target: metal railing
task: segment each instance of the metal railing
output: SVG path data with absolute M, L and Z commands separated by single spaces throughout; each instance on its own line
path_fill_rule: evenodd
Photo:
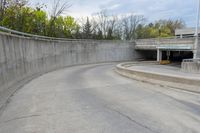
M 0 32 L 5 32 L 9 34 L 23 36 L 23 37 L 27 37 L 35 39 L 49 40 L 60 41 L 91 41 L 95 39 L 77 39 L 61 38 L 52 37 L 44 36 L 36 35 L 28 33 L 26 33 L 14 30 L 4 27 L 0 26 Z M 95 40 L 98 41 L 122 41 L 120 40 Z
M 181 38 L 176 36 L 170 37 L 164 37 L 160 38 L 162 37 L 157 38 L 153 38 L 139 39 L 135 41 L 140 42 L 156 42 L 160 44 L 167 42 L 173 44 L 177 42 L 178 43 L 182 41 L 183 42 L 187 42 L 185 43 L 190 42 L 195 40 L 195 36 L 191 35 L 193 36 L 190 35 L 188 36 L 186 36 Z
M 45 40 L 60 41 L 79 41 L 83 42 L 84 40 L 84 42 L 91 41 L 96 40 L 94 41 L 105 42 L 123 42 L 126 40 L 99 40 L 95 39 L 97 40 L 93 39 L 77 39 L 61 38 L 51 37 L 38 35 L 27 33 L 22 32 L 14 30 L 4 27 L 0 26 L 0 33 L 3 32 L 5 32 L 9 34 L 23 36 L 23 37 L 27 37 L 35 39 Z M 125 42 L 131 42 L 131 43 L 134 41 L 130 40 Z
M 62 38 L 50 37 L 46 36 L 36 35 L 28 33 L 26 33 L 14 30 L 4 27 L 0 26 L 0 32 L 4 32 L 15 35 L 19 35 L 21 36 L 33 38 L 38 39 L 44 39 L 53 40 L 68 41 L 75 41 L 79 40 L 83 41 L 86 40 L 84 41 L 90 40 L 94 40 L 92 39 L 76 39 Z M 166 37 L 158 38 L 154 38 L 138 39 L 135 41 L 139 42 L 148 42 L 149 45 L 149 42 L 153 42 L 151 43 L 162 41 L 160 40 L 164 41 L 167 40 L 165 41 L 169 40 L 173 41 L 174 40 L 186 40 L 190 38 L 191 39 L 195 37 L 196 36 L 186 36 L 182 38 L 180 38 L 176 36 L 171 36 L 173 37 Z M 117 41 L 115 40 L 110 40 L 113 41 Z M 100 40 L 98 41 L 102 41 L 104 40 Z M 132 42 L 134 41 L 129 41 Z M 107 39 L 106 41 L 108 41 Z M 140 44 L 141 45 L 143 43 Z M 145 44 L 147 43 L 144 43 Z
M 18 35 L 26 37 L 35 38 L 45 39 L 56 40 L 73 40 L 71 39 L 61 38 L 57 38 L 44 36 L 36 35 L 27 33 L 21 32 L 15 30 L 11 30 L 11 29 L 0 26 L 0 31 L 6 32 L 10 34 Z
M 136 39 L 139 40 L 144 40 L 148 39 L 153 40 L 166 39 L 182 39 L 193 38 L 197 37 L 194 35 L 185 35 L 181 37 L 180 36 L 176 36 L 164 37 L 150 38 L 146 38 Z M 199 37 L 200 39 L 200 36 Z
M 196 59 L 184 59 L 183 62 L 189 62 L 200 63 L 200 58 Z

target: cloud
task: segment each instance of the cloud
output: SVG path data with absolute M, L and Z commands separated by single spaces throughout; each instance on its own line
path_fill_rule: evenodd
M 69 10 L 68 14 L 77 17 L 92 15 L 93 13 L 98 12 L 103 9 L 107 9 L 111 14 L 123 14 L 132 13 L 141 14 L 145 16 L 149 21 L 154 21 L 160 19 L 181 19 L 185 20 L 186 24 L 188 24 L 188 26 L 195 26 L 196 16 L 196 12 L 197 0 L 100 0 L 70 0 L 73 5 Z M 44 3 L 48 3 L 50 6 L 53 0 L 31 0 L 34 1 L 43 1 Z
M 108 10 L 113 10 L 118 8 L 119 6 L 120 8 L 120 4 L 116 4 L 112 6 L 111 5 L 108 9 L 107 7 Z

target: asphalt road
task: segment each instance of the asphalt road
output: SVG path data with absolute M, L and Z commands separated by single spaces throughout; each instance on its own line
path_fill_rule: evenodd
M 129 79 L 122 77 L 114 72 L 115 63 L 109 64 L 102 64 L 72 67 L 52 72 L 35 79 L 16 92 L 0 117 L 0 133 L 200 133 L 200 94 L 192 93 L 159 86 Z

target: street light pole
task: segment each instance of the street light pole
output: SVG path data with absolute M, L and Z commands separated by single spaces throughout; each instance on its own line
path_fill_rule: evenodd
M 199 39 L 198 41 L 199 36 L 199 32 L 198 34 L 199 29 L 199 25 L 200 13 L 200 0 L 198 0 L 198 4 L 197 15 L 197 20 L 196 27 L 195 38 L 196 36 L 194 47 L 194 52 L 193 50 L 194 54 L 194 57 L 192 58 L 197 59 L 197 51 L 198 45 Z

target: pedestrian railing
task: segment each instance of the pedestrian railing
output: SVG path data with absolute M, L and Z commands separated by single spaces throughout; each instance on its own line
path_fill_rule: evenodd
M 187 45 L 189 44 L 193 45 L 195 41 L 195 38 L 194 37 L 186 38 L 177 38 L 173 37 L 175 38 L 162 38 L 146 39 L 140 39 L 136 40 L 136 45 L 168 45 L 173 44 L 171 45 L 176 45 L 183 44 L 181 45 L 187 44 Z
M 27 33 L 21 32 L 7 28 L 0 26 L 0 31 L 6 32 L 11 34 L 18 35 L 26 37 L 37 38 L 43 39 L 56 40 L 69 40 L 71 39 L 61 38 L 57 38 L 44 36 L 36 35 Z
M 4 27 L 0 26 L 0 32 L 3 32 L 15 35 L 19 35 L 20 36 L 32 38 L 37 39 L 47 40 L 62 41 L 91 41 L 95 39 L 76 39 L 62 38 L 50 37 L 46 36 L 36 35 L 28 33 L 26 33 L 14 30 Z M 120 40 L 94 40 L 97 41 L 104 41 L 108 42 L 109 41 L 113 41 L 111 42 L 115 41 L 117 42 L 118 41 L 122 41 Z M 132 42 L 131 40 L 130 42 Z
M 200 58 L 196 59 L 184 59 L 183 62 L 189 62 L 200 63 Z
M 170 44 L 175 44 L 184 43 L 189 44 L 187 43 L 192 43 L 192 40 L 193 42 L 195 36 L 185 36 L 182 38 L 180 38 L 176 36 L 172 36 L 172 37 L 153 38 L 143 39 L 138 39 L 129 41 L 132 42 L 136 41 L 137 43 L 137 45 L 150 45 L 155 44 L 153 45 L 165 44 L 166 42 Z M 56 40 L 63 41 L 76 41 L 80 40 L 82 41 L 93 40 L 91 39 L 76 39 L 60 38 L 52 37 L 36 35 L 28 33 L 21 32 L 4 27 L 0 26 L 0 31 L 9 33 L 10 34 L 19 35 L 21 36 L 33 38 L 40 39 Z M 110 40 L 113 41 L 118 41 L 116 40 Z M 100 40 L 98 41 L 102 41 L 104 40 Z M 108 41 L 107 39 L 106 41 Z

